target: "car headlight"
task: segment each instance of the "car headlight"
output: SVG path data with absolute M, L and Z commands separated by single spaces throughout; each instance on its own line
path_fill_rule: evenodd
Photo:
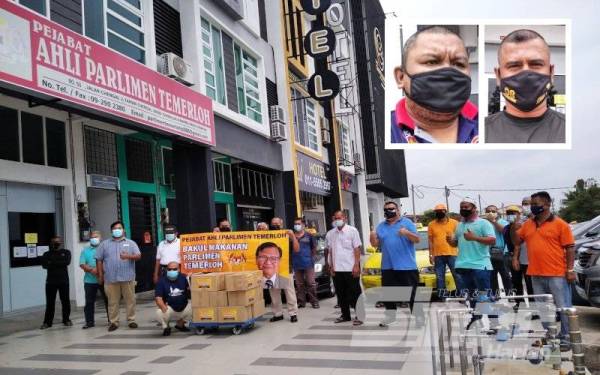
M 323 265 L 319 263 L 315 263 L 314 266 L 314 271 L 315 273 L 319 273 L 322 272 L 323 269 Z

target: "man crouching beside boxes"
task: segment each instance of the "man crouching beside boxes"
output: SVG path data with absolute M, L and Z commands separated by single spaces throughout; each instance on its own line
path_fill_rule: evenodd
M 179 272 L 179 264 L 176 262 L 171 262 L 167 265 L 166 272 L 159 279 L 155 289 L 155 300 L 158 307 L 156 311 L 158 321 L 162 324 L 163 332 L 163 336 L 168 336 L 171 334 L 170 321 L 176 321 L 175 328 L 182 332 L 189 332 L 189 330 L 185 325 L 185 321 L 191 319 L 192 315 L 192 306 L 189 302 L 190 294 L 190 288 L 187 278 Z
M 258 246 L 256 253 L 256 259 L 258 268 L 263 271 L 263 276 L 261 283 L 264 289 L 268 289 L 271 297 L 271 307 L 274 315 L 269 322 L 275 322 L 283 319 L 283 314 L 281 292 L 283 290 L 286 297 L 288 312 L 290 316 L 290 320 L 293 324 L 298 321 L 297 316 L 298 308 L 296 295 L 293 282 L 290 278 L 278 274 L 280 261 L 282 256 L 282 249 L 274 243 L 270 242 L 265 242 Z

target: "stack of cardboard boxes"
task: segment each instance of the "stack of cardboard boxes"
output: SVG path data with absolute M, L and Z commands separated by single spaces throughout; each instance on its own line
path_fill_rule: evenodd
M 194 323 L 226 323 L 243 322 L 263 315 L 265 311 L 265 304 L 260 283 L 262 276 L 262 271 L 243 271 L 239 272 L 199 274 L 191 276 L 191 291 Z

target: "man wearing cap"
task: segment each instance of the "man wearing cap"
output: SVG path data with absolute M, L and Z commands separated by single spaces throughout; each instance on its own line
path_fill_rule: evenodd
M 527 251 L 525 243 L 521 243 L 520 246 L 515 246 L 510 235 L 510 231 L 513 226 L 516 225 L 517 217 L 521 217 L 521 208 L 517 205 L 511 205 L 506 208 L 506 217 L 509 224 L 505 229 L 503 234 L 510 258 L 511 256 L 512 273 L 511 271 L 513 287 L 516 295 L 524 295 L 523 279 L 525 279 L 526 290 L 528 295 L 533 295 L 533 289 L 530 275 L 526 275 L 527 269 Z M 513 308 L 517 312 L 520 304 L 524 299 L 515 299 L 516 304 Z M 523 199 L 523 203 L 529 203 L 529 200 Z M 521 219 L 521 224 L 525 220 Z M 527 216 L 523 217 L 526 221 Z
M 175 226 L 171 224 L 169 224 L 164 227 L 165 239 L 158 244 L 154 273 L 153 278 L 154 284 L 157 284 L 160 277 L 165 274 L 168 264 L 175 261 L 179 266 L 180 262 L 180 242 L 177 236 L 177 230 Z
M 471 198 L 465 197 L 460 204 L 460 213 L 462 220 L 458 225 L 454 236 L 448 236 L 447 241 L 452 246 L 458 246 L 458 255 L 455 264 L 458 281 L 458 287 L 461 293 L 466 293 L 473 309 L 478 301 L 489 301 L 490 286 L 492 265 L 490 259 L 490 246 L 496 242 L 495 230 L 489 221 L 479 218 L 476 202 Z M 478 315 L 473 317 L 472 322 L 482 317 Z
M 445 279 L 446 268 L 448 266 L 456 282 L 455 267 L 455 262 L 458 250 L 455 246 L 451 246 L 446 240 L 446 236 L 451 236 L 455 233 L 458 223 L 456 220 L 448 217 L 446 204 L 439 204 L 434 207 L 434 211 L 436 219 L 428 223 L 429 250 L 430 256 L 430 262 L 434 265 L 436 276 L 436 286 L 439 297 L 447 295 Z
M 469 55 L 464 43 L 460 36 L 446 28 L 438 26 L 432 26 L 419 31 L 407 39 L 402 50 L 401 66 L 394 68 L 394 74 L 398 88 L 402 90 L 405 97 L 399 101 L 391 115 L 391 143 L 478 143 L 478 111 L 476 105 L 470 102 L 471 86 Z

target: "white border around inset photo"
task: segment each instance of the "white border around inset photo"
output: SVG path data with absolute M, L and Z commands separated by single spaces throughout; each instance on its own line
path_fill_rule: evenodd
M 571 49 L 572 45 L 571 24 L 571 19 L 475 19 L 407 19 L 388 17 L 386 21 L 385 60 L 385 77 L 386 81 L 384 138 L 386 149 L 395 150 L 518 150 L 569 150 L 572 146 L 572 97 L 571 86 L 572 78 Z M 432 144 L 391 143 L 391 128 L 390 115 L 400 95 L 396 94 L 398 89 L 395 80 L 393 70 L 401 59 L 400 32 L 400 25 L 478 25 L 479 29 L 478 42 L 478 93 L 479 123 L 479 143 L 449 144 L 436 143 Z M 485 25 L 565 25 L 565 89 L 566 103 L 565 107 L 566 127 L 565 143 L 484 143 L 485 135 L 484 119 L 487 114 L 488 97 L 487 99 L 488 87 L 487 76 L 485 70 Z M 394 42 L 397 48 L 393 49 Z M 404 39 L 409 36 L 404 35 Z

